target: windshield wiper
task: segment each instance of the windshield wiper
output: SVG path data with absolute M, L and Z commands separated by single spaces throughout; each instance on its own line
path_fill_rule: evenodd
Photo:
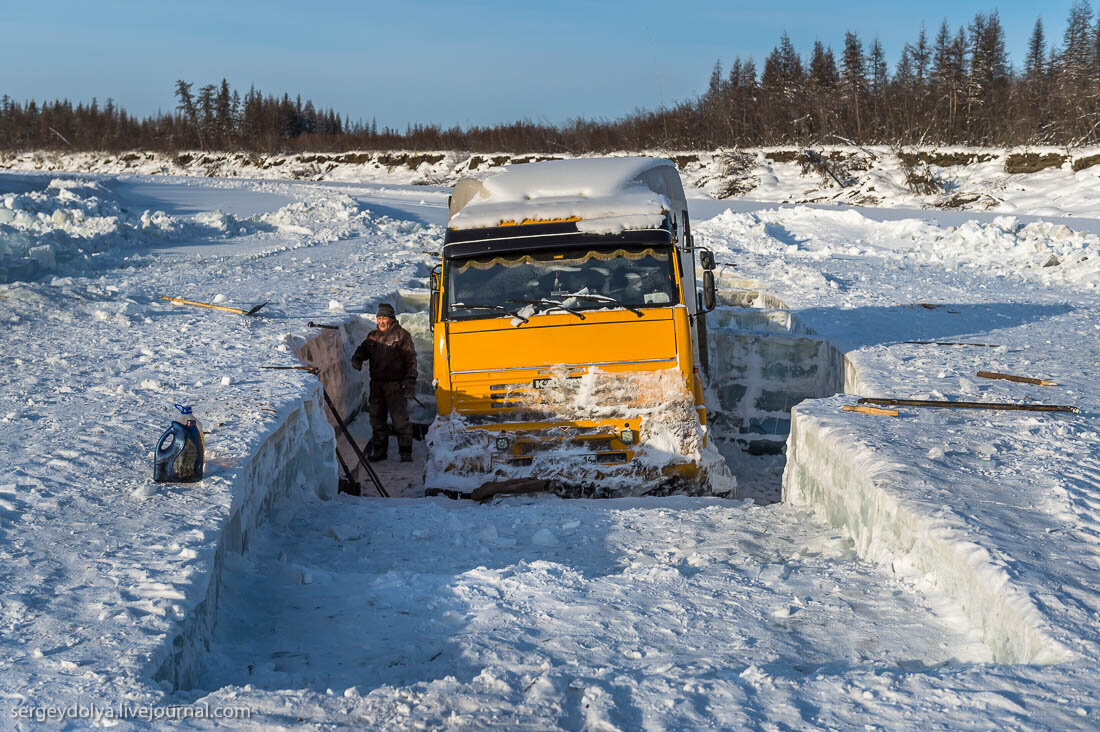
M 577 316 L 579 319 L 584 320 L 585 316 L 577 310 L 566 307 L 563 303 L 557 301 L 546 299 L 507 299 L 506 302 L 528 305 L 536 305 L 551 306 L 565 311 Z
M 640 310 L 632 306 L 626 304 L 620 300 L 609 296 L 585 294 L 569 294 L 566 299 L 572 298 L 602 302 L 607 302 L 615 304 L 634 313 L 639 317 L 643 317 L 644 313 Z
M 488 304 L 456 303 L 452 303 L 451 308 L 468 309 L 482 309 L 500 311 L 519 319 L 525 324 L 530 320 L 516 311 L 508 309 L 500 305 Z

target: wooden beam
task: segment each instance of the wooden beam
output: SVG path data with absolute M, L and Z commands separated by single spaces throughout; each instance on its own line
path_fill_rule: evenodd
M 951 342 L 929 341 L 904 341 L 905 344 L 928 345 L 951 346 L 964 346 L 987 347 L 998 348 L 1002 346 L 995 344 L 974 343 L 962 342 Z
M 1079 414 L 1080 410 L 1075 406 L 1005 403 L 926 400 L 865 398 L 859 398 L 858 404 L 872 404 L 888 406 L 907 406 L 1008 411 L 1061 412 Z
M 1012 382 L 1043 386 L 1057 386 L 1057 382 L 1048 380 L 987 371 L 979 371 L 975 374 L 980 378 L 1006 380 Z
M 866 406 L 844 405 L 841 411 L 850 412 L 855 412 L 883 416 L 898 417 L 899 413 L 896 409 L 885 409 Z

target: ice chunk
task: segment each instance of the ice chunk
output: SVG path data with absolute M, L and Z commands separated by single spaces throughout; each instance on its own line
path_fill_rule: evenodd
M 555 546 L 559 544 L 559 542 L 555 534 L 546 528 L 541 528 L 535 532 L 532 538 L 532 542 L 537 545 L 545 547 Z

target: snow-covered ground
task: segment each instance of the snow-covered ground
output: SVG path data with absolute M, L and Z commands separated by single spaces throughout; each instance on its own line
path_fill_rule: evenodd
M 253 711 L 249 720 L 190 720 L 189 725 L 444 726 L 594 729 L 843 726 L 1095 728 L 1100 722 L 1096 615 L 1100 607 L 1100 241 L 1094 220 L 1071 226 L 983 215 L 966 222 L 930 212 L 749 204 L 696 197 L 691 203 L 697 237 L 718 254 L 723 295 L 729 303 L 755 301 L 769 327 L 733 326 L 743 307 L 711 320 L 730 335 L 822 338 L 847 360 L 846 390 L 859 395 L 1076 405 L 1081 414 L 903 409 L 897 419 L 841 412 L 854 395 L 806 401 L 794 409 L 783 504 L 766 504 L 767 486 L 747 491 L 757 501 L 684 498 L 586 501 L 523 497 L 478 506 L 438 499 L 333 497 L 337 473 L 316 379 L 301 372 L 260 370 L 265 364 L 291 365 L 314 320 L 362 333 L 376 302 L 402 288 L 423 287 L 446 217 L 446 189 L 381 182 L 316 183 L 270 180 L 5 173 L 0 185 L 0 242 L 9 263 L 0 280 L 3 378 L 0 382 L 0 690 L 11 716 L 70 703 L 239 706 Z M 170 419 L 172 402 L 193 403 L 208 432 L 209 476 L 197 484 L 166 486 L 151 482 L 151 448 Z M 255 318 L 170 304 L 162 294 L 244 307 L 271 301 Z M 978 369 L 1054 379 L 1052 388 L 978 379 Z M 989 346 L 918 345 L 904 341 L 970 342 Z M 1083 203 L 1061 213 L 1098 216 Z M 734 374 L 716 372 L 712 393 Z

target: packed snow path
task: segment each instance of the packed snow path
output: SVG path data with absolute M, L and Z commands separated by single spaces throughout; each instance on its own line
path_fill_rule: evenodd
M 873 220 L 854 212 L 793 208 L 697 219 L 699 235 L 738 269 L 723 272 L 724 287 L 756 287 L 782 299 L 801 323 L 846 353 L 866 395 L 1076 402 L 1083 413 L 1075 418 L 908 412 L 894 423 L 839 412 L 843 397 L 805 403 L 798 412 L 835 437 L 833 454 L 889 467 L 891 484 L 942 521 L 937 528 L 977 559 L 1050 642 L 1052 665 L 979 663 L 991 649 L 970 644 L 974 631 L 996 640 L 997 616 L 958 626 L 960 608 L 910 556 L 892 556 L 800 509 L 700 500 L 598 503 L 522 500 L 481 507 L 435 501 L 317 500 L 335 470 L 312 376 L 259 371 L 265 363 L 290 363 L 309 320 L 352 320 L 398 288 L 422 283 L 441 235 L 432 224 L 444 192 L 245 181 L 102 179 L 46 187 L 49 177 L 2 177 L 0 200 L 12 214 L 0 230 L 12 262 L 0 291 L 5 347 L 0 468 L 3 652 L 0 689 L 11 706 L 85 699 L 155 703 L 243 701 L 266 721 L 334 726 L 515 723 L 568 726 L 827 725 L 1095 727 L 1098 527 L 1097 237 L 1009 219 L 945 228 L 926 219 Z M 200 485 L 152 485 L 148 450 L 168 421 L 171 401 L 197 401 L 209 435 L 210 474 Z M 259 319 L 169 306 L 162 293 L 245 306 L 272 300 Z M 390 673 L 372 666 L 356 681 L 333 653 L 369 641 L 369 659 L 405 660 Z M 977 367 L 1055 377 L 1054 391 L 976 380 Z M 987 351 L 904 345 L 908 339 L 1002 343 Z M 200 653 L 215 620 L 220 629 L 247 629 L 208 657 Z M 280 637 L 299 638 L 297 651 L 267 643 L 266 618 L 278 613 Z M 695 615 L 676 637 L 676 613 L 651 603 L 651 593 Z M 437 602 L 446 618 L 404 597 L 406 583 Z M 355 599 L 375 600 L 388 625 L 362 609 Z M 569 604 L 594 611 L 563 621 L 561 610 Z M 864 551 L 877 567 L 851 560 L 852 550 Z M 313 445 L 318 454 L 296 454 L 290 446 Z M 867 598 L 852 609 L 843 592 Z M 382 197 L 388 219 L 371 212 Z
M 825 529 L 805 510 L 686 498 L 605 500 L 509 499 L 483 506 L 445 500 L 341 499 L 312 501 L 278 511 L 261 541 L 227 573 L 222 617 L 201 682 L 203 690 L 238 685 L 233 702 L 261 708 L 278 719 L 284 705 L 311 708 L 318 698 L 343 723 L 395 728 L 417 723 L 578 729 L 610 724 L 620 729 L 742 727 L 765 720 L 792 725 L 827 722 L 816 711 L 840 694 L 850 671 L 897 675 L 988 660 L 988 651 L 968 630 L 884 573 L 855 559 L 849 540 Z M 771 688 L 753 688 L 758 679 L 773 679 Z

